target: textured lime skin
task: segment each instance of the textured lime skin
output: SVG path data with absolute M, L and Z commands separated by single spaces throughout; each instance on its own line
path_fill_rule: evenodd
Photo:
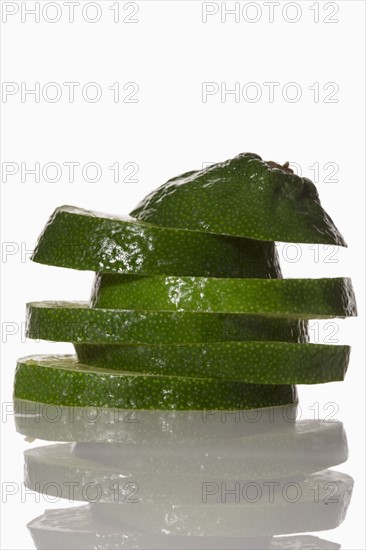
M 187 378 L 176 376 L 158 376 L 94 368 L 78 363 L 75 356 L 32 356 L 18 360 L 14 385 L 14 398 L 59 405 L 103 407 L 110 407 L 128 409 L 196 410 L 209 409 L 220 409 L 233 410 L 249 408 L 257 408 L 295 403 L 297 400 L 296 387 L 289 385 L 265 386 L 203 378 Z
M 161 274 L 230 277 L 255 277 L 272 278 L 281 277 L 278 255 L 274 243 L 208 234 L 207 233 L 162 227 L 141 222 L 128 217 L 118 218 L 69 206 L 62 206 L 55 210 L 39 238 L 32 257 L 33 261 L 43 264 L 105 273 L 109 272 L 130 274 L 153 275 Z
M 284 342 L 234 342 L 203 344 L 136 346 L 75 345 L 78 358 L 81 363 L 103 368 L 168 375 L 217 378 L 256 384 L 315 384 L 343 380 L 347 371 L 350 350 L 349 346 L 332 346 L 317 344 L 296 344 Z
M 146 196 L 130 214 L 134 217 L 145 221 L 162 225 L 250 238 L 267 241 L 281 241 L 305 243 L 322 243 L 346 246 L 346 243 L 331 219 L 321 206 L 316 188 L 310 180 L 288 172 L 282 168 L 263 161 L 257 154 L 243 153 L 233 159 L 217 164 L 203 170 L 188 172 L 170 180 Z
M 308 342 L 308 330 L 307 321 L 292 319 L 283 319 L 236 314 L 180 312 L 139 311 L 90 308 L 88 304 L 83 302 L 34 302 L 27 304 L 27 336 L 34 339 L 80 343 L 89 343 L 170 344 L 196 342 L 211 342 L 253 340 L 272 340 L 296 342 Z
M 310 319 L 321 318 L 346 317 L 356 315 L 356 305 L 351 280 L 346 278 L 316 279 L 237 279 L 229 278 L 223 279 L 213 278 L 161 276 L 148 277 L 96 274 L 91 304 L 95 307 L 106 308 L 210 312 L 258 314 Z

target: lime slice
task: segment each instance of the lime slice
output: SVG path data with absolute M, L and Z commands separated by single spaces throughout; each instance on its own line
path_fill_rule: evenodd
M 54 211 L 38 241 L 32 257 L 33 261 L 48 265 L 91 271 L 149 275 L 165 274 L 228 277 L 281 277 L 276 248 L 273 242 L 262 242 L 241 238 L 220 236 L 172 228 L 166 228 L 141 222 L 128 217 L 121 218 L 69 206 L 61 206 Z
M 239 236 L 268 241 L 281 241 L 305 243 L 322 243 L 346 246 L 345 241 L 331 219 L 321 206 L 316 188 L 310 180 L 296 175 L 286 166 L 280 166 L 276 163 L 263 161 L 257 154 L 243 153 L 233 159 L 213 165 L 203 170 L 188 172 L 170 180 L 146 196 L 131 213 L 132 216 L 145 221 L 162 225 L 221 234 Z
M 92 298 L 92 305 L 99 308 L 139 309 L 169 311 L 189 311 L 257 314 L 310 319 L 355 316 L 357 312 L 351 280 L 346 278 L 298 279 L 248 279 L 185 277 L 166 277 L 162 276 L 148 277 L 97 274 L 95 281 Z
M 79 363 L 74 356 L 29 356 L 18 360 L 14 385 L 14 398 L 57 405 L 109 407 L 128 409 L 164 409 L 187 410 L 220 409 L 231 410 L 266 407 L 289 404 L 297 402 L 296 388 L 290 385 L 271 386 L 247 384 L 216 379 L 153 375 L 94 368 Z
M 34 302 L 27 304 L 27 336 L 34 339 L 43 339 L 51 341 L 98 343 L 130 343 L 171 344 L 176 343 L 254 340 L 270 340 L 304 342 L 308 342 L 308 329 L 306 321 L 294 319 L 282 319 L 250 315 L 194 312 L 174 312 L 119 310 L 92 308 L 85 302 Z
M 315 384 L 343 380 L 347 371 L 350 350 L 349 346 L 333 346 L 317 344 L 298 344 L 283 342 L 232 342 L 203 344 L 149 345 L 75 345 L 78 358 L 81 363 L 97 367 L 138 372 L 144 372 L 161 375 L 173 375 L 216 378 L 258 384 Z

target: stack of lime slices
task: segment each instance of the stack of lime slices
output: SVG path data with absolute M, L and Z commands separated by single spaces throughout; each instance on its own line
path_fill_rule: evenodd
M 257 155 L 244 153 L 231 160 L 172 179 L 147 196 L 128 217 L 119 218 L 66 206 L 56 209 L 40 237 L 32 259 L 43 264 L 97 272 L 91 302 L 38 302 L 27 304 L 27 335 L 32 338 L 75 343 L 76 356 L 33 356 L 19 360 L 15 378 L 15 398 L 63 406 L 91 406 L 130 409 L 165 409 L 182 410 L 258 408 L 296 403 L 296 384 L 312 384 L 343 380 L 349 363 L 349 347 L 308 344 L 307 320 L 356 316 L 356 306 L 351 281 L 345 278 L 315 279 L 282 279 L 275 242 L 318 243 L 346 246 L 344 239 L 321 206 L 316 189 L 311 181 L 297 176 L 287 167 L 264 161 Z

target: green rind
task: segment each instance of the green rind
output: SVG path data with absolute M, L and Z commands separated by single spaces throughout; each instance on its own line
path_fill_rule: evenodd
M 103 368 L 166 375 L 175 375 L 193 377 L 204 377 L 258 384 L 316 384 L 343 380 L 348 367 L 350 350 L 349 346 L 333 346 L 318 344 L 298 344 L 283 342 L 234 342 L 202 344 L 137 346 L 99 345 L 74 345 L 80 363 Z
M 34 339 L 81 343 L 97 343 L 168 344 L 198 342 L 213 342 L 251 340 L 270 340 L 304 342 L 308 342 L 308 328 L 306 320 L 284 319 L 219 313 L 173 312 L 118 310 L 91 308 L 85 302 L 34 302 L 27 304 L 27 336 Z
M 228 235 L 238 236 L 267 241 L 282 241 L 304 243 L 322 243 L 346 246 L 344 239 L 329 216 L 322 208 L 316 188 L 309 179 L 300 177 L 281 168 L 265 162 L 257 155 L 250 153 L 243 153 L 232 159 L 213 165 L 203 170 L 188 172 L 170 180 L 146 196 L 130 214 L 136 218 L 152 223 L 168 226 Z
M 105 308 L 155 310 L 166 311 L 187 311 L 257 314 L 310 319 L 354 316 L 357 314 L 355 298 L 351 281 L 347 278 L 295 279 L 238 279 L 228 278 L 224 279 L 214 278 L 162 276 L 146 277 L 103 274 L 97 274 L 94 285 L 91 301 L 92 306 Z
M 212 379 L 187 378 L 176 376 L 165 376 L 120 372 L 90 367 L 78 363 L 74 356 L 32 356 L 18 360 L 14 385 L 14 398 L 65 406 L 77 406 L 108 407 L 128 409 L 196 410 L 211 409 L 224 409 L 231 410 L 266 407 L 293 403 L 297 401 L 296 388 L 289 385 L 267 386 L 256 385 Z
M 38 240 L 32 257 L 33 261 L 43 264 L 105 273 L 109 272 L 129 274 L 154 275 L 160 274 L 229 277 L 256 277 L 271 278 L 282 277 L 276 248 L 274 243 L 214 235 L 192 231 L 162 227 L 141 222 L 128 217 L 119 218 L 70 206 L 63 206 L 56 209 L 50 218 Z

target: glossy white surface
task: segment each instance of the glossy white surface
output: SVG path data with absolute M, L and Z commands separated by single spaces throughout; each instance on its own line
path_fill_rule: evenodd
M 90 504 L 79 508 L 46 510 L 43 515 L 32 520 L 27 526 L 38 548 L 69 548 L 71 543 L 76 548 L 132 548 L 272 548 L 275 543 L 282 549 L 283 540 L 271 540 L 276 536 L 334 529 L 344 521 L 352 495 L 353 478 L 329 468 L 347 461 L 348 453 L 346 434 L 341 423 L 310 420 L 294 421 L 299 411 L 292 407 L 248 411 L 244 419 L 243 414 L 222 413 L 143 411 L 135 413 L 125 422 L 128 412 L 62 409 L 58 416 L 73 418 L 66 428 L 64 420 L 53 420 L 52 433 L 57 433 L 57 423 L 70 440 L 77 433 L 80 441 L 36 446 L 24 452 L 25 467 L 24 478 L 25 486 L 46 498 Z M 51 427 L 43 405 L 38 406 L 38 414 L 24 412 L 31 404 L 17 403 L 17 427 L 26 436 L 49 437 Z M 107 438 L 100 427 L 92 441 L 89 423 L 94 414 L 93 425 L 97 426 L 97 418 L 103 416 Z M 56 407 L 46 410 L 48 418 L 55 418 Z M 305 546 L 318 543 L 306 538 Z

